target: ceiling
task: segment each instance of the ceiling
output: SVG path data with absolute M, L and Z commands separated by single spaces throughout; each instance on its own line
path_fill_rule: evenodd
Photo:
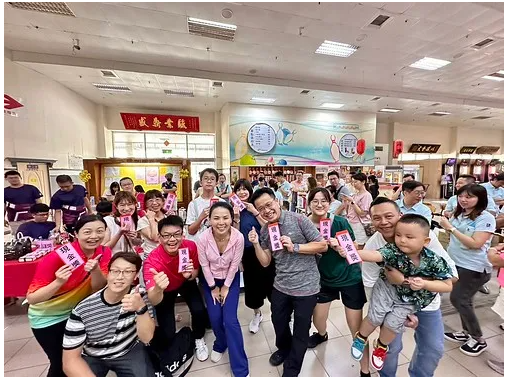
M 318 108 L 323 101 L 344 103 L 343 111 L 376 111 L 386 106 L 404 109 L 396 114 L 380 115 L 379 119 L 411 123 L 430 122 L 450 126 L 503 127 L 504 82 L 486 80 L 481 77 L 504 69 L 504 12 L 502 3 L 181 3 L 68 3 L 76 18 L 15 9 L 4 3 L 4 46 L 9 49 L 12 60 L 51 77 L 93 101 L 110 106 L 132 106 L 159 109 L 218 110 L 227 102 L 248 102 L 253 95 L 277 98 L 273 105 Z M 187 16 L 238 25 L 233 43 L 188 34 Z M 319 55 L 314 52 L 325 39 L 357 45 L 359 49 L 348 58 Z M 449 65 L 435 71 L 420 70 L 408 66 L 425 56 L 452 61 Z M 132 93 L 104 93 L 90 85 L 98 82 L 123 83 L 132 89 Z M 195 98 L 180 98 L 165 96 L 163 89 L 193 89 Z M 392 17 L 379 29 L 368 27 L 369 23 L 380 14 Z M 101 76 L 100 68 L 114 69 L 120 79 L 106 79 Z M 470 46 L 490 37 L 494 42 L 478 51 Z M 224 88 L 212 90 L 209 79 L 225 81 Z M 443 117 L 427 117 L 433 111 L 447 111 L 453 114 Z M 223 19 L 220 12 L 226 8 L 234 12 L 230 20 Z M 80 40 L 81 51 L 72 51 L 72 39 Z M 493 117 L 480 121 L 470 119 L 479 115 Z M 310 95 L 300 95 L 301 89 L 311 89 Z M 377 101 L 370 101 L 375 96 L 382 97 Z

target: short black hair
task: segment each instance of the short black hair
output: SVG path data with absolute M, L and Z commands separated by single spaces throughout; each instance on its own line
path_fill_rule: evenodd
M 258 181 L 260 182 L 265 181 L 265 177 L 263 176 L 259 176 Z
M 133 182 L 132 178 L 128 177 L 124 177 L 120 179 L 119 183 L 121 186 L 121 182 L 126 180 L 130 180 L 133 184 Z
M 203 170 L 199 173 L 200 180 L 201 182 L 205 173 L 210 173 L 214 175 L 217 182 L 218 180 L 219 174 L 216 169 L 211 168 L 207 168 Z
M 74 228 L 76 234 L 88 223 L 98 221 L 102 222 L 107 229 L 107 224 L 104 219 L 99 215 L 93 214 L 91 215 L 85 215 L 80 217 L 76 223 L 75 227 Z
M 7 171 L 4 175 L 4 178 L 7 178 L 9 176 L 19 176 L 21 179 L 21 174 L 17 171 L 13 170 L 9 170 L 11 171 Z
M 408 174 L 404 174 L 403 177 L 404 178 L 406 178 L 411 177 L 414 181 L 415 179 L 415 175 L 411 173 L 406 173 Z
M 308 195 L 308 203 L 309 203 L 313 200 L 317 193 L 321 193 L 324 197 L 330 204 L 331 200 L 331 196 L 330 192 L 326 188 L 318 187 L 311 190 Z
M 182 229 L 184 228 L 184 222 L 182 218 L 178 216 L 174 215 L 169 215 L 163 219 L 158 222 L 158 232 L 161 233 L 163 228 L 167 226 L 173 226 L 178 227 Z
M 147 202 L 152 199 L 156 199 L 159 198 L 163 200 L 164 200 L 164 196 L 163 196 L 162 192 L 157 189 L 151 189 L 153 190 L 148 190 L 145 194 L 144 199 L 144 203 L 145 207 L 147 206 Z
M 371 203 L 370 207 L 370 211 L 375 206 L 383 204 L 388 203 L 396 207 L 397 211 L 400 212 L 400 209 L 396 202 L 386 197 L 380 196 L 379 196 Z
M 223 176 L 226 177 L 224 173 L 219 173 L 219 177 Z
M 36 203 L 30 207 L 30 213 L 34 214 L 35 213 L 48 213 L 50 210 L 49 206 L 43 203 Z
M 253 189 L 251 184 L 250 181 L 247 180 L 242 178 L 237 181 L 234 186 L 233 191 L 235 193 L 242 187 L 248 191 L 249 193 L 249 198 L 251 197 L 253 193 Z
M 465 179 L 467 180 L 469 184 L 474 184 L 476 181 L 476 177 L 472 175 L 468 174 L 458 175 L 458 179 Z
M 334 197 L 337 191 L 336 186 L 332 185 L 329 185 L 325 187 L 325 188 L 332 194 L 330 195 Z
M 504 172 L 502 172 L 493 177 L 493 180 L 502 181 L 504 180 Z
M 430 224 L 427 219 L 423 216 L 418 214 L 412 213 L 410 214 L 404 214 L 399 220 L 397 224 L 401 223 L 406 224 L 414 224 L 418 225 L 427 232 L 427 235 L 429 235 L 430 229 Z
M 102 214 L 107 213 L 109 214 L 112 213 L 113 207 L 112 202 L 106 201 L 100 201 L 96 206 L 96 210 L 98 214 Z
M 139 193 L 145 193 L 145 191 L 142 185 L 136 185 L 134 188 L 135 191 Z
M 233 207 L 229 204 L 227 202 L 223 202 L 220 201 L 216 202 L 211 206 L 209 213 L 209 217 L 211 218 L 213 211 L 217 209 L 218 208 L 224 208 L 228 210 L 232 219 L 234 219 L 234 214 Z
M 272 189 L 268 187 L 264 187 L 256 190 L 253 194 L 250 200 L 250 201 L 256 208 L 255 203 L 255 201 L 265 194 L 269 195 L 272 199 L 276 199 L 276 197 Z
M 121 251 L 123 252 L 118 252 L 113 255 L 110 260 L 108 266 L 108 271 L 110 271 L 112 264 L 118 259 L 123 259 L 129 263 L 135 265 L 136 271 L 137 272 L 139 272 L 141 268 L 142 264 L 142 260 L 140 256 L 136 253 L 130 252 Z
M 68 175 L 58 175 L 56 178 L 56 182 L 60 184 L 66 183 L 68 182 L 72 183 L 73 182 L 71 177 Z
M 282 177 L 284 176 L 283 172 L 279 171 L 277 171 L 276 173 L 275 171 L 274 177 Z
M 402 184 L 402 191 L 407 191 L 411 192 L 417 188 L 419 187 L 423 187 L 424 190 L 425 188 L 425 187 L 423 183 L 413 180 L 415 181 L 407 181 Z
M 333 170 L 327 173 L 327 175 L 328 179 L 331 175 L 335 175 L 339 178 L 340 177 L 338 172 L 334 170 Z

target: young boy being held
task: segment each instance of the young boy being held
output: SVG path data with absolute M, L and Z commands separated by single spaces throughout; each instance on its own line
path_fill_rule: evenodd
M 415 214 L 407 214 L 402 216 L 396 225 L 395 234 L 395 244 L 389 244 L 378 250 L 357 250 L 363 261 L 383 263 L 387 269 L 392 268 L 399 270 L 406 278 L 402 285 L 393 286 L 389 283 L 383 270 L 373 289 L 372 296 L 367 317 L 363 320 L 358 332 L 354 337 L 351 352 L 354 359 L 358 361 L 362 359 L 368 336 L 374 331 L 376 327 L 381 326 L 379 338 L 374 344 L 374 350 L 371 357 L 371 364 L 377 371 L 382 369 L 387 353 L 389 345 L 404 328 L 404 323 L 408 315 L 420 310 L 430 304 L 437 293 L 451 292 L 452 288 L 452 271 L 446 261 L 425 247 L 430 241 L 430 226 L 428 222 L 423 216 Z M 346 251 L 339 246 L 337 239 L 331 239 L 331 246 L 346 258 Z

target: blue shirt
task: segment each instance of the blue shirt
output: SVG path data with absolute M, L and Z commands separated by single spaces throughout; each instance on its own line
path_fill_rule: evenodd
M 29 221 L 20 225 L 16 233 L 20 233 L 24 236 L 27 236 L 36 239 L 40 238 L 45 240 L 49 238 L 50 232 L 56 227 L 56 223 L 51 221 L 42 222 L 38 223 L 33 221 Z
M 503 200 L 504 198 L 504 188 L 502 187 L 496 188 L 490 183 L 492 182 L 487 182 L 480 185 L 483 186 L 487 190 L 488 196 L 492 197 L 494 199 L 499 199 Z
M 240 231 L 244 237 L 244 246 L 245 248 L 253 246 L 248 237 L 248 234 L 252 229 L 253 226 L 260 236 L 261 225 L 253 214 L 246 209 L 245 209 L 240 212 Z
M 425 205 L 421 202 L 416 203 L 415 205 L 410 208 L 406 207 L 402 198 L 396 201 L 396 202 L 402 214 L 418 214 L 424 217 L 428 220 L 429 224 L 431 224 L 432 218 L 432 213 L 430 209 Z
M 448 201 L 446 205 L 445 211 L 454 212 L 458 204 L 457 195 L 453 195 Z M 498 209 L 491 196 L 488 195 L 488 201 L 486 210 L 489 212 L 498 213 Z
M 50 209 L 61 210 L 64 205 L 71 206 L 79 207 L 85 205 L 84 199 L 87 195 L 87 191 L 84 186 L 74 184 L 72 191 L 62 191 L 61 189 L 56 192 L 51 199 L 50 204 Z
M 290 198 L 290 194 L 292 186 L 286 179 L 284 182 L 279 185 L 279 189 L 278 191 L 282 196 L 284 200 L 288 201 Z M 283 193 L 281 193 L 280 189 L 281 187 L 284 191 L 288 192 L 288 195 L 286 196 L 285 197 Z
M 491 243 L 492 235 L 488 240 L 480 249 L 471 249 L 466 247 L 451 233 L 448 249 L 449 254 L 454 261 L 456 265 L 463 268 L 481 273 L 485 271 L 489 273 L 492 271 L 492 266 L 487 257 L 487 252 Z M 468 236 L 472 237 L 475 232 L 486 232 L 493 233 L 496 227 L 495 217 L 486 211 L 483 211 L 474 221 L 461 214 L 458 218 L 452 217 L 450 223 L 460 232 Z

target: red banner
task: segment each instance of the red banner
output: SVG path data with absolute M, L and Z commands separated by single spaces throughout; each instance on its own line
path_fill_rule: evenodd
M 199 117 L 168 115 L 150 114 L 128 113 L 120 113 L 125 129 L 132 130 L 146 131 L 185 132 L 199 132 Z

